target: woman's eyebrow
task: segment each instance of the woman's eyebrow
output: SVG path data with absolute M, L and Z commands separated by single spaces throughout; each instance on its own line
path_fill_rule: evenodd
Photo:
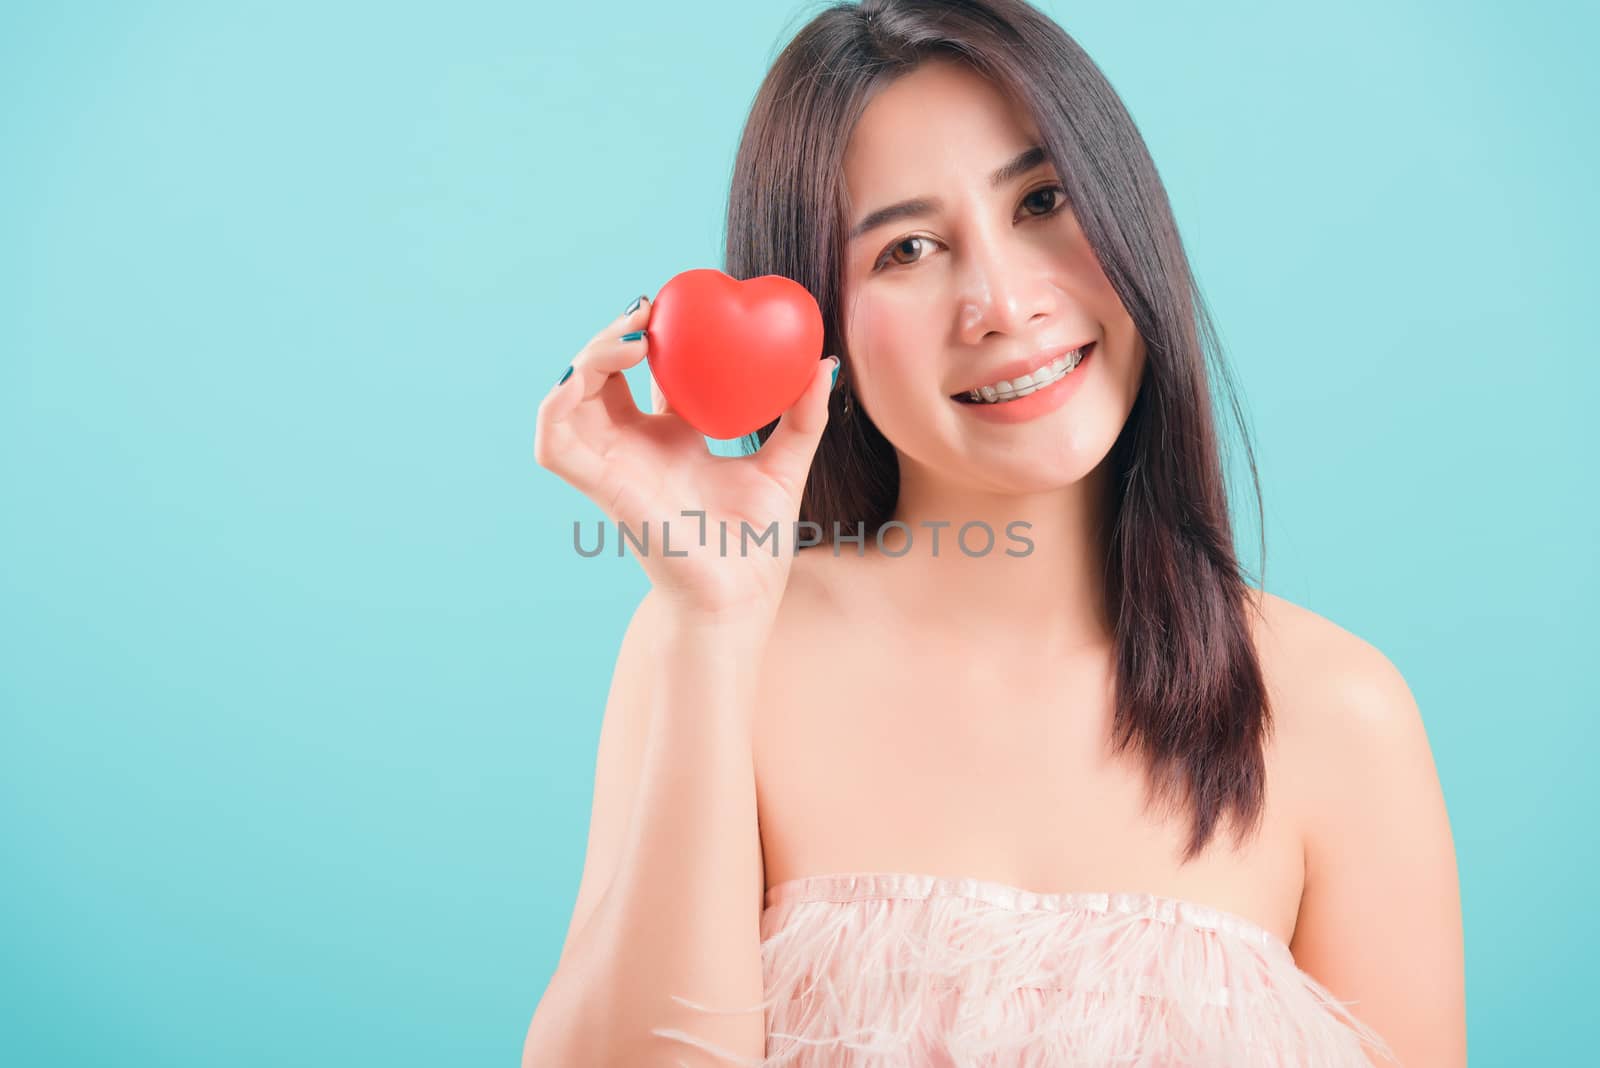
M 853 241 L 867 232 L 894 221 L 930 214 L 942 207 L 942 202 L 938 197 L 924 196 L 909 199 L 878 209 L 868 214 L 851 228 L 846 241 Z M 994 172 L 990 178 L 991 188 L 1000 188 L 1046 162 L 1046 153 L 1041 146 L 1035 145 L 1025 150 Z

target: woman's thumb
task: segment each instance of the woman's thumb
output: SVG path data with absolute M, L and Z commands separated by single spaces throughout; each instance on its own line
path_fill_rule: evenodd
M 840 362 L 835 355 L 819 361 L 812 378 L 803 394 L 782 416 L 777 426 L 757 454 L 758 461 L 773 475 L 782 479 L 788 484 L 803 485 L 816 449 L 828 419 L 828 400 Z

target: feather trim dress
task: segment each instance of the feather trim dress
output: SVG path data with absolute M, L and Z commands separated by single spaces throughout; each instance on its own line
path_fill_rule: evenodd
M 678 1029 L 657 1028 L 653 1033 L 703 1050 L 722 1063 L 750 1068 L 1005 1068 L 1365 1068 L 1393 1062 L 1393 1053 L 1381 1037 L 1296 964 L 1284 941 L 1240 916 L 1197 903 L 1140 892 L 1037 893 L 987 880 L 906 873 L 841 873 L 794 879 L 767 888 L 761 922 L 765 999 L 757 1006 L 717 1009 L 673 995 L 677 1003 L 701 1012 L 765 1011 L 767 1042 L 764 1059 L 743 1058 Z

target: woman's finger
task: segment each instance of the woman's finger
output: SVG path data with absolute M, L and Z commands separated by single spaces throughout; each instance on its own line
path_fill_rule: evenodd
M 650 379 L 652 410 L 654 414 L 665 414 L 673 412 L 670 402 L 662 391 L 653 374 L 651 374 Z
M 557 402 L 557 393 L 553 390 L 540 405 L 536 418 L 534 457 L 538 464 L 559 476 L 583 493 L 592 497 L 604 468 L 603 458 L 593 442 L 587 441 L 577 433 L 572 421 L 552 414 Z
M 573 359 L 570 376 L 552 391 L 558 400 L 551 413 L 558 418 L 564 417 L 585 401 L 600 398 L 618 425 L 624 425 L 640 414 L 621 372 L 640 363 L 647 355 L 648 337 L 641 328 L 618 335 L 598 335 Z
M 827 422 L 828 412 L 827 402 L 838 357 L 831 357 L 818 361 L 811 381 L 799 399 L 782 416 L 778 425 L 757 453 L 755 459 L 772 477 L 797 494 L 804 485 L 819 441 Z
M 623 372 L 646 358 L 648 340 L 643 329 L 648 317 L 648 301 L 642 300 L 632 313 L 625 314 L 590 340 L 540 404 L 535 443 L 535 461 L 563 477 L 587 494 L 598 484 L 604 452 L 620 432 L 642 417 Z M 599 402 L 593 410 L 584 408 Z

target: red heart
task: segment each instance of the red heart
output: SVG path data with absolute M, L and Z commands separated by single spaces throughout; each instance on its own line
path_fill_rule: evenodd
M 716 269 L 691 269 L 672 277 L 655 296 L 647 326 L 647 357 L 652 375 L 675 413 L 706 436 L 723 441 L 749 434 L 779 417 L 797 401 L 816 372 L 824 335 L 821 311 L 811 292 L 794 280 L 775 274 L 739 281 Z

